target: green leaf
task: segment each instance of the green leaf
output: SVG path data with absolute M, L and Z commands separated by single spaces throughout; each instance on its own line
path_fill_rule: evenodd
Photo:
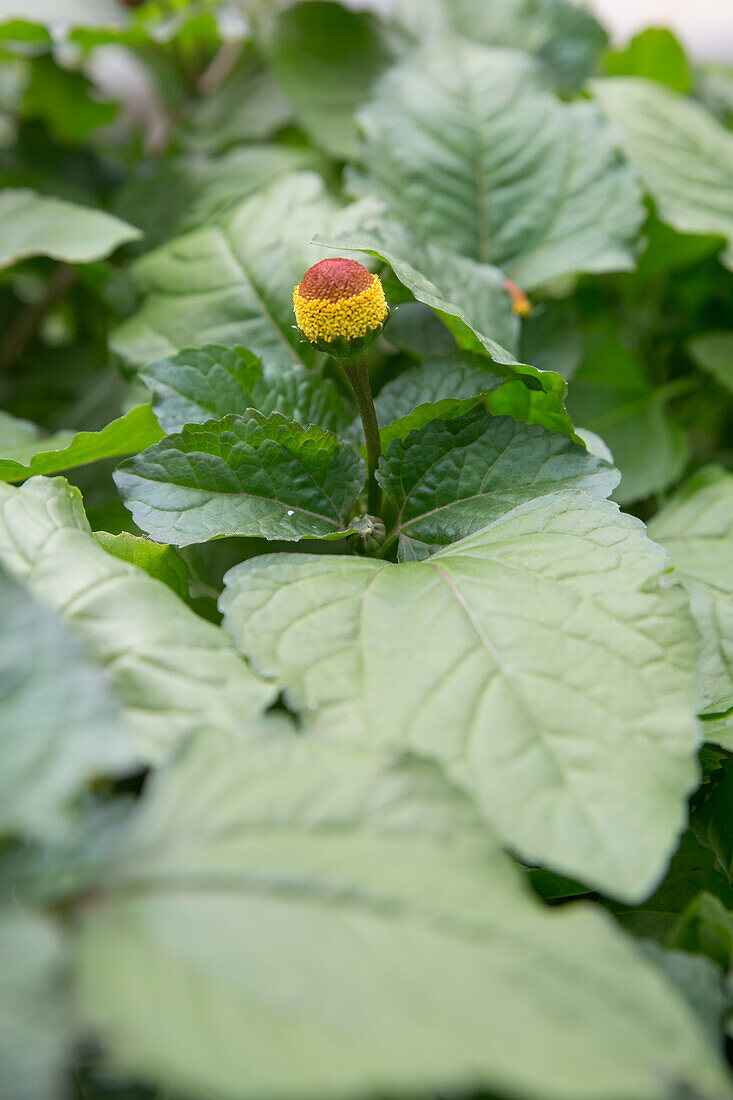
M 721 1049 L 721 1021 L 731 1006 L 731 995 L 724 989 L 719 968 L 705 956 L 691 955 L 683 950 L 666 950 L 656 943 L 644 943 L 644 953 L 653 960 L 684 997 L 703 1025 L 715 1049 Z
M 695 954 L 704 954 L 724 970 L 728 970 L 733 960 L 733 913 L 727 909 L 719 899 L 710 893 L 702 891 L 685 909 L 671 933 L 668 942 L 669 947 Z
M 140 374 L 153 393 L 153 410 L 166 432 L 178 431 L 188 424 L 219 418 L 231 413 L 243 414 L 249 409 L 255 409 L 264 415 L 279 412 L 305 427 L 314 424 L 337 433 L 344 431 L 353 419 L 353 412 L 330 381 L 296 367 L 292 369 L 264 369 L 260 361 L 246 349 L 209 345 L 205 347 L 185 350 L 175 356 L 153 363 Z
M 727 1086 L 718 1058 L 684 998 L 600 913 L 581 905 L 551 915 L 534 900 L 495 841 L 480 828 L 465 803 L 430 765 L 413 760 L 390 760 L 271 728 L 245 746 L 222 746 L 200 737 L 174 766 L 155 776 L 119 850 L 110 854 L 92 906 L 84 913 L 79 949 L 79 1003 L 84 1022 L 107 1038 L 115 1063 L 181 1093 L 233 1100 L 284 1097 L 415 1096 L 440 1085 L 450 1095 L 468 1090 L 545 1098 L 588 1096 L 588 1081 L 603 1082 L 598 1094 L 660 1100 L 660 1080 L 687 1084 L 708 1095 Z
M 698 744 L 694 638 L 683 594 L 658 587 L 667 555 L 647 539 L 642 523 L 581 492 L 559 491 L 522 505 L 424 562 L 394 565 L 351 558 L 278 554 L 242 563 L 228 574 L 221 603 L 226 628 L 262 673 L 277 678 L 292 706 L 341 737 L 409 748 L 439 760 L 474 799 L 505 842 L 529 863 L 541 863 L 623 898 L 641 900 L 659 880 L 686 816 L 685 797 L 697 783 L 696 749 Z
M 650 534 L 668 549 L 674 565 L 673 579 L 678 581 L 687 592 L 700 635 L 700 670 L 704 699 L 703 718 L 712 720 L 719 717 L 714 736 L 708 733 L 708 738 L 728 748 L 733 748 L 733 569 L 733 475 L 712 468 L 696 476 L 649 524 Z
M 4 436 L 0 449 L 0 481 L 20 481 L 34 474 L 51 474 L 81 466 L 107 458 L 123 456 L 143 450 L 161 438 L 162 433 L 149 405 L 139 405 L 98 432 L 60 433 L 46 439 L 39 438 L 33 431 L 33 437 L 6 448 Z
M 182 739 L 205 724 L 230 731 L 268 704 L 273 690 L 253 675 L 218 628 L 196 616 L 167 586 L 106 552 L 95 540 L 85 516 L 79 492 L 61 478 L 51 479 L 36 477 L 17 488 L 0 484 L 0 565 L 26 585 L 38 601 L 57 612 L 82 642 L 89 657 L 106 669 L 116 693 L 124 705 L 128 724 L 135 734 L 137 746 L 148 760 L 160 759 Z
M 103 531 L 95 531 L 94 538 L 106 551 L 122 561 L 128 562 L 147 573 L 151 577 L 164 583 L 183 599 L 188 600 L 188 569 L 186 564 L 173 547 L 156 543 L 145 537 L 135 535 L 125 531 L 115 534 Z
M 608 76 L 635 76 L 655 81 L 681 93 L 691 92 L 693 82 L 693 73 L 682 46 L 669 29 L 663 27 L 647 29 L 635 36 L 625 48 L 607 54 L 604 64 Z
M 307 538 L 341 538 L 350 532 L 349 518 L 365 482 L 365 465 L 352 447 L 314 425 L 307 429 L 275 412 L 266 417 L 251 408 L 241 416 L 235 414 L 201 424 L 192 424 L 119 466 L 113 478 L 136 524 L 158 541 L 182 547 L 214 538 L 239 535 L 291 541 Z
M 700 891 L 712 891 L 727 904 L 733 906 L 733 893 L 726 876 L 722 874 L 710 850 L 702 845 L 692 832 L 688 831 L 682 836 L 679 848 L 673 857 L 664 879 L 652 896 L 641 904 L 630 908 L 607 903 L 621 925 L 637 938 L 645 939 L 651 938 L 665 944 L 685 908 Z
M 397 8 L 402 20 L 415 35 L 435 34 L 444 35 L 452 30 L 475 42 L 519 49 L 533 54 L 545 63 L 562 86 L 569 89 L 576 89 L 593 70 L 597 56 L 607 41 L 606 33 L 590 13 L 564 0 L 423 0 L 417 5 L 411 0 L 397 0 Z
M 547 90 L 542 68 L 525 55 L 453 39 L 427 43 L 412 57 L 385 75 L 378 85 L 373 101 L 359 113 L 365 139 L 360 158 L 364 173 L 353 181 L 359 193 L 373 195 L 385 202 L 391 217 L 433 243 L 478 261 L 498 265 L 526 291 L 564 275 L 625 269 L 633 265 L 634 245 L 645 214 L 633 172 L 617 160 L 609 132 L 594 105 L 587 102 L 562 103 Z
M 69 1014 L 62 995 L 65 961 L 62 939 L 53 923 L 40 916 L 14 906 L 0 909 L 0 999 L 3 1009 L 0 1019 L 0 1062 L 3 1074 L 2 1089 L 3 1100 L 54 1100 L 63 1094 L 63 1079 L 67 1057 L 67 1046 L 71 1040 Z
M 602 320 L 585 334 L 585 358 L 570 385 L 567 403 L 573 422 L 598 434 L 609 447 L 622 478 L 614 498 L 625 505 L 664 491 L 680 479 L 688 460 L 688 448 L 685 434 L 667 415 L 666 404 L 677 388 L 654 387 L 649 380 L 639 359 L 622 344 L 614 330 L 614 322 Z
M 113 349 L 128 361 L 141 365 L 172 355 L 183 348 L 209 343 L 247 347 L 269 366 L 313 365 L 314 350 L 300 339 L 294 328 L 292 292 L 306 270 L 323 255 L 309 245 L 314 233 L 331 224 L 339 225 L 337 204 L 326 192 L 322 179 L 311 173 L 298 173 L 275 182 L 235 206 L 217 222 L 189 232 L 140 259 L 133 269 L 138 285 L 147 298 L 140 311 L 116 330 L 112 340 Z
M 483 410 L 449 420 L 436 420 L 394 442 L 381 460 L 376 479 L 399 508 L 393 536 L 398 537 L 400 561 L 418 560 L 485 527 L 518 505 L 560 489 L 582 489 L 594 496 L 608 496 L 619 482 L 618 471 L 560 433 L 550 433 L 536 426 L 527 426 L 506 417 L 491 417 Z
M 135 763 L 135 755 L 122 723 L 120 712 L 103 674 L 86 660 L 78 643 L 52 615 L 38 605 L 22 590 L 0 573 L 0 832 L 52 839 L 69 826 L 71 802 L 90 779 L 129 768 Z
M 188 149 L 214 156 L 242 143 L 266 139 L 292 121 L 292 109 L 280 91 L 271 72 L 265 68 L 252 52 L 244 51 L 237 64 L 220 87 L 198 99 L 182 127 L 181 139 Z M 208 161 L 210 171 L 216 172 L 217 161 Z M 246 148 L 234 152 L 246 154 Z
M 689 354 L 698 366 L 709 373 L 723 386 L 733 393 L 733 332 L 706 333 L 694 338 L 688 345 Z
M 375 401 L 383 450 L 387 449 L 393 440 L 403 438 L 410 432 L 434 420 L 460 415 L 481 403 L 496 416 L 507 415 L 527 423 L 538 424 L 551 430 L 567 433 L 568 418 L 554 393 L 525 384 L 533 379 L 519 378 L 481 355 L 464 352 L 425 359 L 419 367 L 409 368 L 383 387 Z
M 728 239 L 728 245 L 720 259 L 729 267 L 733 266 L 733 189 L 730 185 L 733 168 L 733 135 L 700 103 L 653 82 L 630 76 L 593 81 L 593 91 L 604 111 L 614 124 L 625 152 L 638 170 L 655 202 L 659 217 L 684 234 L 718 234 Z
M 370 13 L 346 11 L 340 4 L 312 0 L 289 8 L 278 17 L 265 40 L 265 50 L 273 70 L 290 102 L 295 116 L 314 144 L 339 160 L 354 156 L 358 148 L 358 135 L 354 113 L 367 97 L 375 80 L 392 58 L 379 24 Z
M 101 259 L 113 252 L 122 244 L 138 239 L 141 235 L 138 230 L 110 214 L 26 189 L 5 188 L 0 195 L 0 225 L 2 229 L 2 245 L 0 249 L 0 267 L 7 267 L 25 258 L 42 255 L 70 263 L 85 263 Z
M 230 208 L 264 187 L 295 172 L 321 169 L 324 159 L 308 147 L 252 144 L 234 148 L 221 156 L 187 155 L 156 163 L 153 169 L 147 164 L 128 180 L 115 195 L 113 212 L 144 231 L 146 249 L 156 247 L 186 230 L 199 226 L 226 213 Z
M 118 109 L 116 104 L 103 101 L 95 96 L 94 85 L 79 71 L 60 67 L 50 54 L 34 58 L 30 70 L 30 79 L 24 93 L 23 110 L 27 118 L 43 120 L 55 138 L 65 144 L 80 144 L 97 127 L 110 123 L 114 118 Z

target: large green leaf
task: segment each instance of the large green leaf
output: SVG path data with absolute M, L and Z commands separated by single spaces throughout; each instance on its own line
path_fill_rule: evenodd
M 290 369 L 264 369 L 260 361 L 246 349 L 208 345 L 201 348 L 190 349 L 152 364 L 140 373 L 153 392 L 153 410 L 166 432 L 178 431 L 188 424 L 219 418 L 231 413 L 242 413 L 254 408 L 264 415 L 277 411 L 306 427 L 313 424 L 338 433 L 345 430 L 353 419 L 353 408 L 347 404 L 330 381 L 298 367 Z
M 580 488 L 595 496 L 608 496 L 619 482 L 618 472 L 601 458 L 596 457 L 561 433 L 554 433 L 507 418 L 488 416 L 483 409 L 451 420 L 434 420 L 402 439 L 396 439 L 381 460 L 376 478 L 399 508 L 393 536 L 399 539 L 399 556 L 401 561 L 418 560 L 486 526 L 519 504 L 560 489 Z
M 272 555 L 242 563 L 229 573 L 221 604 L 227 629 L 260 671 L 278 679 L 292 705 L 340 736 L 414 749 L 438 759 L 469 792 L 505 841 L 524 857 L 628 899 L 640 900 L 658 882 L 686 815 L 685 797 L 698 781 L 694 751 L 698 743 L 694 637 L 683 594 L 658 587 L 667 555 L 647 539 L 640 521 L 620 514 L 616 506 L 580 492 L 560 491 L 523 504 L 424 562 L 397 565 L 345 557 Z
M 20 481 L 34 474 L 51 474 L 92 463 L 104 458 L 121 457 L 144 449 L 160 439 L 162 433 L 149 405 L 139 405 L 98 432 L 62 432 L 45 439 L 29 424 L 23 440 L 15 436 L 6 447 L 4 435 L 0 447 L 0 481 Z
M 0 195 L 0 226 L 2 230 L 2 244 L 0 248 L 0 267 L 8 266 L 28 257 L 41 255 L 72 263 L 84 263 L 104 258 L 121 245 L 141 237 L 140 232 L 132 226 L 105 212 L 25 189 L 5 188 Z
M 355 119 L 355 111 L 365 100 L 375 79 L 392 59 L 379 24 L 369 13 L 348 11 L 338 3 L 310 0 L 292 7 L 278 17 L 266 37 L 265 49 L 273 69 L 292 106 L 293 112 L 315 146 L 342 160 L 355 155 L 358 147 L 358 136 Z
M 654 82 L 632 77 L 619 77 L 594 81 L 593 90 L 604 111 L 616 126 L 623 147 L 642 177 L 654 200 L 659 217 L 682 233 L 701 234 L 718 234 L 728 239 L 728 246 L 721 258 L 729 267 L 733 266 L 733 135 L 701 104 Z
M 140 259 L 133 269 L 140 289 L 148 296 L 139 313 L 119 327 L 111 340 L 114 348 L 124 359 L 142 365 L 189 347 L 209 343 L 246 347 L 269 364 L 284 366 L 313 364 L 314 351 L 300 339 L 294 328 L 292 292 L 306 270 L 324 254 L 309 245 L 314 233 L 340 224 L 337 205 L 315 173 L 297 173 L 280 180 L 241 201 L 216 222 L 191 231 Z
M 711 469 L 698 474 L 650 523 L 650 533 L 669 550 L 675 569 L 673 576 L 686 588 L 701 637 L 700 666 L 705 706 L 702 717 L 711 721 L 703 726 L 715 724 L 715 730 L 706 730 L 710 739 L 733 749 L 733 475 Z
M 13 833 L 57 839 L 59 831 L 67 826 L 70 803 L 89 779 L 132 766 L 136 757 L 123 726 L 118 706 L 103 673 L 84 658 L 79 645 L 60 622 L 0 572 L 0 834 Z
M 59 932 L 51 922 L 18 906 L 0 909 L 0 1055 L 3 1100 L 56 1100 L 64 1094 L 63 1079 L 71 1030 L 62 991 L 66 961 Z
M 104 666 L 122 703 L 141 752 L 149 759 L 160 758 L 191 731 L 209 724 L 229 731 L 268 703 L 272 690 L 253 675 L 217 627 L 197 617 L 166 585 L 106 552 L 95 540 L 85 516 L 79 492 L 61 478 L 49 479 L 35 476 L 18 489 L 0 484 L 0 564 L 27 586 L 40 602 L 55 610 L 81 640 L 89 657 Z
M 565 0 L 418 0 L 395 0 L 400 21 L 417 36 L 429 34 L 444 36 L 451 31 L 458 32 L 471 41 L 519 49 L 533 54 L 547 64 L 560 84 L 565 87 L 575 88 L 590 74 L 599 52 L 607 42 L 605 31 L 588 12 Z
M 157 774 L 118 853 L 111 852 L 81 927 L 79 1001 L 84 1021 L 106 1038 L 116 1063 L 182 1093 L 230 1099 L 416 1095 L 440 1087 L 450 1095 L 477 1090 L 541 1098 L 662 1100 L 672 1082 L 709 1093 L 726 1088 L 718 1061 L 691 1009 L 669 981 L 642 957 L 605 916 L 585 905 L 550 914 L 532 897 L 494 840 L 479 828 L 467 805 L 430 765 L 413 760 L 392 761 L 270 728 L 260 739 L 234 749 L 200 738 L 173 767 Z
M 339 538 L 349 533 L 349 518 L 365 482 L 365 464 L 350 445 L 314 425 L 307 429 L 275 412 L 266 417 L 251 408 L 242 416 L 234 414 L 202 424 L 191 424 L 118 467 L 114 479 L 137 525 L 158 541 L 183 546 L 225 536 L 243 535 L 293 541 L 303 538 Z
M 667 415 L 666 404 L 677 388 L 674 384 L 668 388 L 654 386 L 645 373 L 642 362 L 620 342 L 613 318 L 600 320 L 585 336 L 585 358 L 571 382 L 567 402 L 573 422 L 598 434 L 606 442 L 623 477 L 614 498 L 624 505 L 666 490 L 682 477 L 688 458 L 688 448 L 685 434 Z
M 373 101 L 359 113 L 365 141 L 360 156 L 364 171 L 353 180 L 358 191 L 383 199 L 392 218 L 433 243 L 478 261 L 498 265 L 527 290 L 562 275 L 623 269 L 632 266 L 636 238 L 645 214 L 632 170 L 618 161 L 608 129 L 594 105 L 587 102 L 561 103 L 546 89 L 542 69 L 526 55 L 454 39 L 432 41 L 380 80 Z

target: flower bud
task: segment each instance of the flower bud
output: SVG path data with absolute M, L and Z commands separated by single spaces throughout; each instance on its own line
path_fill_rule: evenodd
M 505 289 L 510 296 L 513 312 L 523 319 L 529 317 L 532 312 L 532 306 L 530 300 L 517 284 L 510 279 L 506 277 L 504 284 Z
M 390 314 L 380 279 L 355 260 L 343 258 L 331 258 L 319 262 L 309 269 L 293 293 L 294 310 L 299 332 L 311 345 L 340 359 L 363 354 L 382 330 Z

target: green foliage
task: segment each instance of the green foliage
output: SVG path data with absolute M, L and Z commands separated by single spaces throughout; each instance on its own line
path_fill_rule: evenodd
M 610 49 L 606 32 L 581 4 L 552 0 L 0 0 L 0 1097 L 4 1100 L 242 1100 L 511 1097 L 521 1100 L 721 1100 L 730 1093 L 730 968 L 733 962 L 733 206 L 733 100 L 727 67 L 691 61 L 664 26 Z M 356 257 L 381 279 L 392 316 L 365 359 L 348 364 L 306 343 L 294 326 L 293 290 L 313 263 L 332 255 Z M 322 304 L 358 330 L 361 303 Z

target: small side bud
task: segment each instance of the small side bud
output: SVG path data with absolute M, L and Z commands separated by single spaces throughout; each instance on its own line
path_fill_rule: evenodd
M 349 537 L 349 544 L 359 553 L 372 553 L 379 550 L 384 543 L 386 536 L 386 526 L 380 518 L 369 515 L 362 515 L 351 521 L 353 532 Z
M 532 311 L 532 306 L 528 297 L 515 282 L 508 278 L 505 281 L 504 286 L 511 299 L 512 307 L 513 312 L 523 319 L 531 315 Z

